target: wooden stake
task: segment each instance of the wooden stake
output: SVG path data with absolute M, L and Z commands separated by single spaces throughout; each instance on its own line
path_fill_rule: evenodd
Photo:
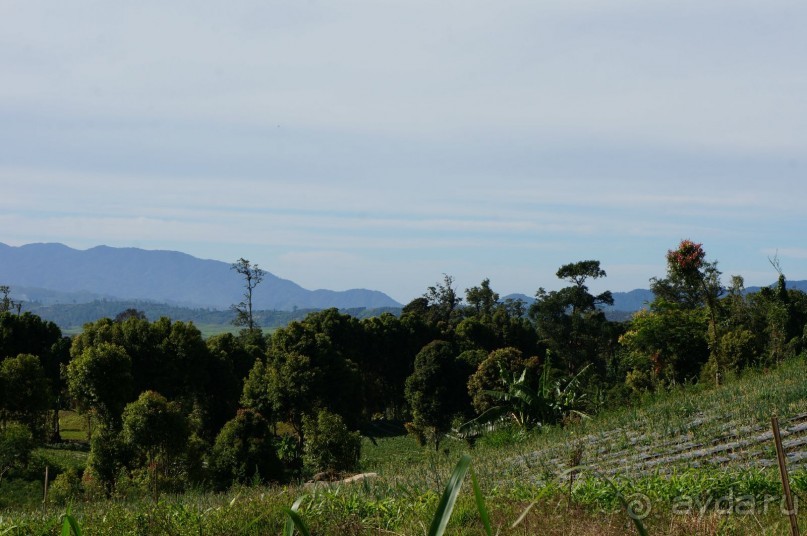
M 782 483 L 789 515 L 792 536 L 799 536 L 799 531 L 792 494 L 790 487 L 785 454 L 781 439 L 779 425 L 777 416 L 774 414 L 771 419 L 773 432 L 776 448 Z
M 49 468 L 47 465 L 45 468 L 44 482 L 44 486 L 43 503 L 44 505 L 47 501 L 48 491 L 48 486 Z

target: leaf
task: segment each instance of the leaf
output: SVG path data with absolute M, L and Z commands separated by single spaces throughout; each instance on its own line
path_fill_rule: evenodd
M 293 536 L 295 527 L 305 536 L 310 536 L 310 533 L 306 525 L 298 513 L 298 510 L 302 502 L 305 498 L 305 496 L 301 496 L 295 501 L 290 509 L 285 509 L 287 517 L 283 532 L 283 536 Z
M 440 500 L 429 530 L 428 536 L 442 536 L 446 528 L 454 507 L 463 481 L 470 467 L 471 459 L 469 455 L 464 455 L 459 461 L 447 484 L 443 494 Z
M 511 396 L 510 392 L 506 392 L 494 390 L 482 390 L 481 393 L 486 395 L 494 399 L 499 400 L 509 400 Z
M 531 502 L 525 509 L 516 521 L 511 525 L 511 529 L 514 529 L 518 525 L 524 520 L 531 509 L 535 506 L 536 502 Z
M 490 408 L 475 418 L 461 425 L 457 429 L 458 433 L 462 434 L 477 430 L 489 424 L 501 419 L 507 413 L 507 409 L 502 406 L 496 406 L 491 408 Z
M 473 470 L 470 470 L 472 484 L 476 503 L 483 525 L 488 536 L 493 536 L 492 526 L 491 525 L 489 516 L 480 487 L 479 486 Z
M 298 513 L 290 509 L 285 509 L 288 518 L 284 532 L 284 536 L 293 536 L 295 527 L 303 536 L 310 536 L 310 533 L 306 525 Z
M 68 509 L 68 512 L 64 515 L 61 532 L 62 536 L 70 536 L 71 532 L 77 536 L 82 536 L 82 532 L 78 523 L 76 519 L 70 514 Z

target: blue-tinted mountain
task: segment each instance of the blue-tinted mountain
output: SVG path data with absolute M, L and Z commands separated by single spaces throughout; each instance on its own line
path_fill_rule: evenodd
M 146 300 L 195 307 L 227 308 L 232 304 L 242 301 L 243 279 L 226 262 L 200 259 L 181 252 L 100 246 L 85 250 L 77 250 L 61 244 L 32 244 L 16 247 L 0 243 L 0 284 L 11 285 L 15 299 L 48 303 L 82 303 L 98 299 Z M 307 290 L 295 283 L 267 272 L 263 281 L 254 290 L 253 303 L 254 309 L 277 310 L 340 308 L 368 308 L 401 307 L 399 303 L 380 291 L 357 289 L 343 291 Z

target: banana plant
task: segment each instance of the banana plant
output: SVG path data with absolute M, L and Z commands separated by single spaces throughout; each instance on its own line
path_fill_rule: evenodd
M 576 414 L 582 417 L 588 416 L 579 409 L 585 400 L 585 394 L 580 394 L 580 378 L 588 367 L 584 368 L 567 381 L 558 380 L 552 381 L 550 364 L 548 359 L 544 364 L 537 388 L 530 387 L 527 377 L 527 368 L 519 374 L 510 372 L 503 364 L 499 364 L 499 374 L 505 389 L 499 390 L 487 390 L 483 392 L 500 403 L 485 411 L 475 418 L 463 424 L 454 431 L 457 436 L 463 438 L 473 437 L 509 422 L 525 429 L 559 422 L 567 415 Z

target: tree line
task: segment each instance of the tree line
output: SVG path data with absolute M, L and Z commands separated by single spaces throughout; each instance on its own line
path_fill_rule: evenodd
M 610 292 L 592 294 L 589 281 L 607 277 L 598 260 L 588 260 L 562 265 L 555 275 L 567 285 L 556 291 L 537 290 L 534 304 L 501 299 L 486 280 L 460 294 L 449 274 L 404 307 L 399 317 L 388 313 L 362 320 L 334 309 L 313 312 L 267 336 L 256 327 L 250 295 L 261 279 L 260 269 L 243 258 L 233 266 L 245 280 L 245 300 L 232 308 L 242 332 L 204 338 L 193 323 L 162 318 L 152 323 L 136 310 L 86 324 L 80 334 L 67 339 L 52 322 L 6 307 L 0 314 L 0 440 L 19 449 L 1 462 L 9 469 L 24 462 L 24 454 L 34 443 L 59 441 L 58 409 L 75 409 L 86 418 L 91 431 L 89 463 L 81 478 L 111 495 L 125 481 L 178 491 L 190 485 L 224 488 L 234 483 L 281 481 L 321 473 L 333 474 L 357 469 L 361 442 L 359 432 L 378 420 L 400 421 L 419 442 L 437 447 L 447 434 L 473 441 L 486 427 L 508 425 L 531 427 L 568 423 L 604 408 L 633 403 L 647 393 L 690 382 L 718 383 L 748 367 L 766 367 L 804 351 L 807 295 L 789 288 L 777 260 L 778 285 L 746 295 L 741 277 L 735 275 L 725 288 L 715 261 L 708 261 L 702 245 L 686 240 L 667 253 L 667 274 L 650 280 L 656 299 L 626 322 L 608 321 L 600 308 L 613 302 Z

